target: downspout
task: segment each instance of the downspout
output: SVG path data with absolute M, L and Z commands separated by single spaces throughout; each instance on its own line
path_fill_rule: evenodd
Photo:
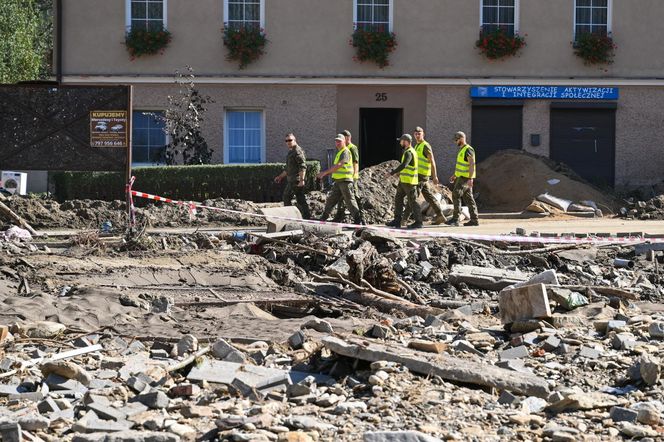
M 62 11 L 63 9 L 63 0 L 56 0 L 56 80 L 58 84 L 62 84 L 63 73 L 62 58 L 63 46 L 62 42 L 63 30 L 62 31 L 63 15 Z

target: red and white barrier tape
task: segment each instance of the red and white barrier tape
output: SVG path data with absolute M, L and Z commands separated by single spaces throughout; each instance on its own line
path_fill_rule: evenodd
M 326 225 L 336 227 L 356 229 L 369 228 L 389 232 L 400 236 L 407 235 L 417 237 L 451 238 L 482 241 L 499 241 L 525 243 L 558 244 L 572 244 L 576 243 L 601 244 L 615 243 L 620 244 L 629 244 L 650 242 L 655 243 L 664 243 L 664 238 L 645 238 L 640 236 L 628 237 L 587 237 L 583 238 L 571 237 L 539 237 L 508 235 L 494 235 L 435 231 L 398 229 L 379 226 L 370 226 L 314 220 L 310 220 L 253 213 L 209 206 L 194 202 L 181 201 L 133 190 L 129 190 L 132 196 L 181 206 L 187 208 L 191 213 L 195 214 L 196 209 L 203 209 L 252 217 L 318 225 Z

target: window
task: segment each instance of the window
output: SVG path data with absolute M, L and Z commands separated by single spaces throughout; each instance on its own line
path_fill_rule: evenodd
M 126 0 L 127 13 L 126 24 L 127 28 L 136 28 L 150 30 L 159 30 L 166 27 L 166 18 L 167 0 Z
M 480 21 L 482 32 L 491 32 L 500 29 L 504 30 L 509 36 L 518 33 L 518 0 L 481 0 Z
M 265 144 L 263 112 L 259 110 L 230 110 L 226 112 L 224 163 L 259 163 L 264 161 L 264 146 Z
M 233 28 L 264 28 L 264 0 L 224 0 L 224 18 L 226 26 Z
M 393 0 L 354 0 L 354 22 L 357 28 L 376 31 L 387 31 L 391 32 L 393 28 Z
M 166 147 L 166 134 L 164 130 L 165 125 L 163 112 L 134 111 L 132 123 L 132 164 L 151 165 L 164 162 L 164 155 Z
M 574 34 L 575 38 L 579 35 L 585 33 L 594 33 L 607 34 L 611 32 L 612 0 L 575 0 L 574 23 Z

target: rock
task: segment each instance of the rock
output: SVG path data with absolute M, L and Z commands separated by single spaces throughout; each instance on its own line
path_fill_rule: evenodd
M 600 357 L 602 353 L 598 350 L 590 347 L 582 346 L 578 354 L 580 357 L 584 357 L 588 359 L 596 359 Z
M 4 422 L 0 421 L 0 440 L 4 442 L 22 442 L 22 429 L 20 425 L 16 422 Z
M 408 347 L 420 351 L 432 353 L 441 354 L 446 350 L 448 346 L 446 343 L 429 341 L 416 339 L 409 342 Z
M 649 333 L 652 338 L 660 339 L 664 339 L 664 322 L 658 321 L 660 322 L 652 322 L 649 326 Z
M 510 391 L 503 390 L 500 395 L 498 399 L 498 403 L 500 404 L 507 405 L 515 405 L 520 402 L 520 399 L 515 395 L 509 392 Z
M 613 406 L 610 411 L 610 415 L 611 419 L 615 422 L 635 422 L 637 419 L 637 412 L 628 408 Z
M 33 324 L 26 326 L 23 330 L 23 332 L 27 337 L 41 339 L 50 339 L 55 337 L 61 334 L 66 330 L 66 326 L 62 324 L 54 322 L 48 321 L 40 321 Z
M 528 414 L 537 413 L 545 409 L 548 404 L 546 400 L 532 396 L 531 396 L 521 401 L 522 408 L 524 413 Z
M 162 391 L 153 391 L 151 392 L 143 393 L 135 397 L 135 400 L 141 403 L 151 409 L 163 409 L 168 407 L 170 403 L 168 396 Z
M 511 289 L 504 289 L 499 294 L 499 307 L 502 324 L 509 324 L 519 320 L 524 320 L 536 318 L 549 318 L 551 314 L 546 288 L 544 284 L 537 284 Z
M 622 320 L 611 320 L 609 321 L 608 321 L 606 329 L 607 333 L 612 331 L 616 331 L 621 332 L 625 331 L 627 324 L 627 322 Z
M 386 326 L 375 324 L 372 329 L 371 331 L 371 335 L 373 338 L 380 339 L 387 339 L 392 333 L 390 328 Z
M 23 430 L 32 431 L 38 431 L 47 429 L 50 425 L 50 420 L 44 417 L 37 415 L 27 415 L 19 418 L 18 422 Z
M 162 432 L 144 431 L 127 430 L 110 434 L 105 433 L 77 434 L 72 437 L 72 442 L 179 442 L 180 438 L 176 435 Z
M 417 431 L 377 431 L 375 432 L 367 432 L 363 434 L 363 442 L 441 442 L 441 439 L 436 438 Z
M 337 427 L 333 425 L 321 422 L 311 417 L 305 416 L 290 416 L 292 417 L 285 418 L 283 422 L 287 427 L 294 429 L 299 429 L 307 431 L 311 430 L 324 431 L 336 430 Z
M 600 408 L 609 408 L 615 406 L 621 405 L 625 402 L 624 400 L 609 394 L 597 392 L 591 393 L 573 393 L 561 400 L 549 406 L 548 410 L 553 413 L 558 413 L 564 411 L 589 410 Z
M 173 423 L 166 429 L 170 432 L 175 434 L 179 436 L 182 442 L 194 442 L 196 439 L 196 430 L 193 428 L 187 425 L 177 423 Z
M 327 321 L 317 318 L 315 318 L 308 321 L 300 327 L 303 329 L 312 329 L 321 333 L 333 333 L 334 331 L 332 325 Z
M 306 340 L 306 336 L 302 331 L 298 331 L 288 338 L 288 343 L 291 347 L 292 348 L 296 350 L 302 348 Z
M 40 366 L 41 373 L 45 377 L 51 374 L 55 374 L 68 379 L 73 379 L 86 386 L 89 385 L 92 378 L 83 368 L 70 361 L 58 360 L 60 361 L 47 361 Z
M 640 369 L 639 369 L 641 377 L 646 384 L 653 386 L 658 383 L 661 371 L 660 363 L 658 359 L 648 355 L 646 355 L 641 357 L 640 362 L 639 360 Z
M 529 356 L 529 351 L 525 346 L 521 345 L 521 346 L 510 348 L 506 350 L 500 351 L 499 356 L 500 360 L 517 359 L 524 358 Z
M 221 339 L 215 343 L 212 347 L 211 351 L 215 358 L 229 362 L 241 363 L 245 363 L 246 359 L 245 355 L 223 339 Z
M 629 437 L 637 438 L 652 437 L 659 437 L 660 435 L 657 431 L 650 428 L 628 422 L 624 422 L 621 427 L 620 430 L 621 433 Z
M 307 433 L 299 431 L 293 432 L 289 431 L 290 432 L 283 433 L 278 436 L 278 442 L 313 442 L 316 440 Z
M 637 421 L 644 424 L 654 426 L 659 425 L 661 418 L 660 412 L 653 406 L 648 404 L 644 404 L 638 409 L 637 416 Z
M 558 349 L 561 343 L 561 341 L 558 337 L 554 336 L 549 336 L 542 344 L 542 348 L 548 352 L 552 352 Z
M 196 337 L 190 334 L 189 334 L 182 337 L 178 342 L 176 346 L 177 354 L 179 356 L 183 356 L 186 354 L 192 354 L 198 350 L 198 341 Z
M 619 333 L 613 336 L 611 343 L 614 349 L 619 350 L 630 350 L 636 347 L 637 343 L 635 336 L 630 333 Z
M 287 387 L 287 393 L 289 397 L 296 397 L 307 396 L 313 393 L 313 387 L 299 383 L 297 384 L 292 384 Z
M 367 404 L 365 402 L 357 401 L 351 401 L 349 402 L 345 402 L 339 403 L 336 407 L 334 411 L 335 414 L 343 414 L 357 411 L 366 412 L 368 408 Z

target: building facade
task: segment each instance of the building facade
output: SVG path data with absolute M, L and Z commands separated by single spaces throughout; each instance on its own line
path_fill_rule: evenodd
M 521 149 L 568 163 L 580 175 L 603 186 L 630 187 L 663 181 L 664 157 L 660 152 L 664 137 L 664 48 L 659 42 L 664 32 L 658 18 L 664 15 L 662 0 L 139 0 L 62 0 L 60 53 L 62 82 L 69 84 L 134 84 L 134 163 L 148 165 L 157 161 L 166 139 L 159 120 L 153 116 L 166 108 L 168 95 L 177 93 L 173 73 L 187 65 L 194 67 L 198 88 L 216 101 L 208 109 L 204 133 L 217 162 L 234 163 L 283 161 L 285 132 L 293 131 L 310 157 L 326 162 L 336 133 L 349 128 L 360 148 L 362 167 L 397 158 L 397 136 L 423 125 L 437 156 L 441 178 L 451 174 L 455 152 L 451 137 L 458 130 L 466 131 L 481 160 L 499 149 Z M 221 36 L 223 26 L 263 27 L 269 41 L 263 56 L 243 69 L 227 59 Z M 388 29 L 395 33 L 398 45 L 386 67 L 354 61 L 355 49 L 348 43 L 355 27 Z M 131 59 L 124 44 L 125 33 L 133 27 L 163 26 L 173 35 L 164 53 Z M 527 45 L 515 56 L 492 62 L 474 47 L 483 28 L 486 32 L 498 27 L 525 37 Z M 573 41 L 585 31 L 611 35 L 617 46 L 612 64 L 588 65 L 574 53 Z

